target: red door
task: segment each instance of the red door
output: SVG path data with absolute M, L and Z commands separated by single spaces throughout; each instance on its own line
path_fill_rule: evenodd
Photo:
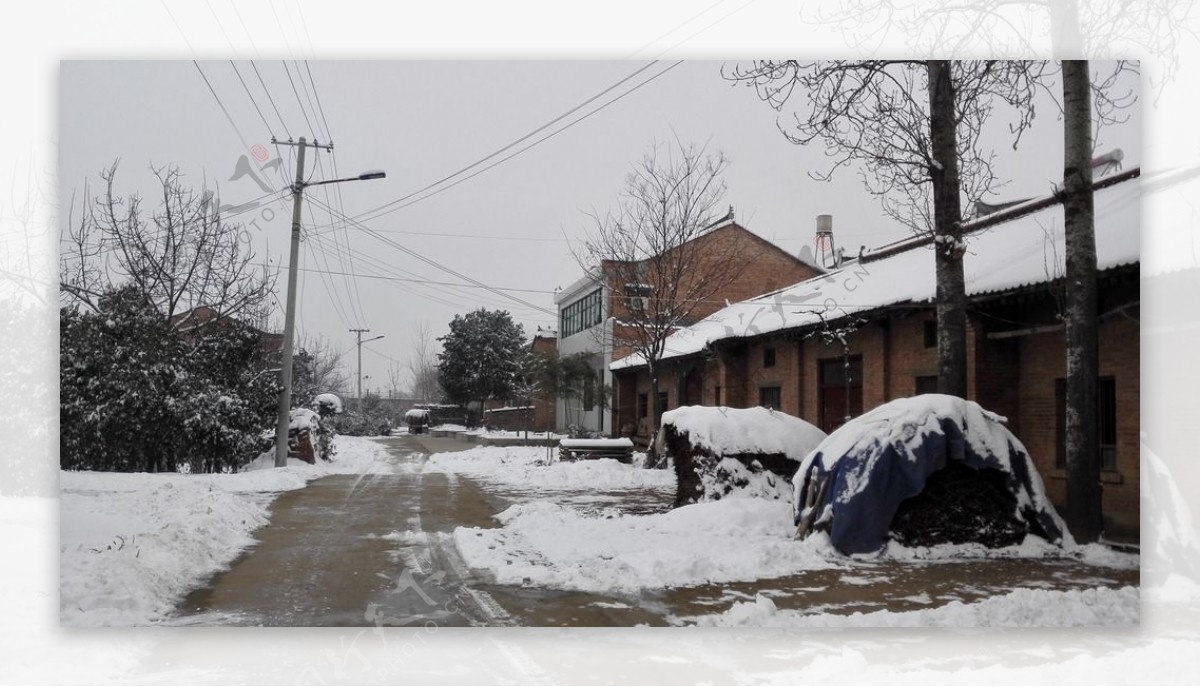
M 845 423 L 847 416 L 854 417 L 862 414 L 862 356 L 851 356 L 848 361 L 844 358 L 819 360 L 819 406 L 820 428 L 827 433 L 831 433 Z

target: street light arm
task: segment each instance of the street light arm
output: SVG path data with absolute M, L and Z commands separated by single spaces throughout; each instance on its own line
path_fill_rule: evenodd
M 354 177 L 351 177 L 313 182 L 305 182 L 300 186 L 306 187 L 337 183 L 351 181 L 380 179 L 386 177 L 386 172 L 379 170 L 372 170 Z

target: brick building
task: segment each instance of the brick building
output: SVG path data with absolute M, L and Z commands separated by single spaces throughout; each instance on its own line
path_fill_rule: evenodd
M 684 405 L 768 406 L 805 419 L 829 432 L 849 418 L 895 398 L 937 391 L 934 256 L 929 238 L 917 237 L 867 252 L 832 272 L 720 310 L 702 322 L 674 334 L 668 342 L 668 359 L 657 390 L 668 409 Z M 979 220 L 969 227 L 964 267 L 969 301 L 968 352 L 968 398 L 1008 418 L 1008 426 L 1033 456 L 1053 502 L 1061 508 L 1065 498 L 1063 433 L 1065 345 L 1059 305 L 1062 295 L 1063 221 L 1061 204 L 1050 198 L 1025 203 Z M 1135 537 L 1138 530 L 1140 397 L 1139 170 L 1098 181 L 1095 202 L 1100 295 L 1100 393 L 1099 422 L 1106 531 Z M 648 439 L 649 380 L 641 360 L 633 355 L 614 363 L 616 425 L 636 438 Z
M 692 264 L 692 270 L 682 272 L 684 284 L 676 293 L 688 293 L 691 285 L 686 282 L 692 275 L 705 273 L 708 265 L 724 260 L 733 260 L 745 265 L 734 277 L 711 292 L 691 310 L 686 325 L 709 316 L 727 303 L 747 299 L 820 274 L 820 270 L 750 231 L 732 219 L 732 208 L 730 215 L 696 238 L 674 249 L 641 261 L 605 261 L 596 269 L 558 293 L 555 298 L 559 316 L 557 350 L 560 357 L 582 353 L 590 354 L 595 381 L 592 393 L 585 393 L 576 398 L 560 397 L 556 403 L 556 424 L 560 431 L 573 424 L 608 435 L 615 434 L 614 413 L 615 394 L 610 398 L 605 392 L 614 388 L 609 363 L 628 355 L 629 349 L 621 343 L 630 333 L 628 322 L 639 317 L 642 312 L 663 307 L 651 284 L 641 284 L 637 275 L 646 273 L 649 263 L 659 260 Z

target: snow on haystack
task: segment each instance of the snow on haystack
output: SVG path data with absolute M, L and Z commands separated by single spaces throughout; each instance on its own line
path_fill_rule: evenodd
M 1045 494 L 1043 483 L 1023 445 L 1003 424 L 1006 420 L 975 403 L 947 395 L 930 394 L 891 401 L 851 421 L 833 433 L 804 460 L 794 481 L 793 515 L 800 532 L 828 531 L 833 545 L 845 554 L 879 552 L 891 535 L 916 545 L 978 541 L 994 546 L 1009 546 L 1032 534 L 1056 543 L 1074 543 Z
M 719 407 L 686 406 L 664 413 L 662 419 L 662 434 L 667 451 L 673 460 L 677 479 L 676 506 L 733 496 L 788 500 L 791 494 L 790 480 L 803 458 L 825 439 L 825 433 L 805 421 L 780 412 L 759 407 L 746 409 Z

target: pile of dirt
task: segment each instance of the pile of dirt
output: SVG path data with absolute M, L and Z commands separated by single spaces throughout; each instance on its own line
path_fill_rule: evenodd
M 759 498 L 789 499 L 791 491 L 790 481 L 799 466 L 798 462 L 782 454 L 744 453 L 729 455 L 718 455 L 708 449 L 693 442 L 686 431 L 679 431 L 674 425 L 666 424 L 663 428 L 663 438 L 666 451 L 672 458 L 677 481 L 677 489 L 673 508 L 698 502 L 719 500 L 737 491 Z
M 974 469 L 957 461 L 950 461 L 945 467 L 931 475 L 921 493 L 902 502 L 891 524 L 890 536 L 899 543 L 909 547 L 976 542 L 992 549 L 1020 544 L 1030 530 L 1030 525 L 1018 515 L 1016 496 L 1007 484 L 1008 477 L 1003 471 L 992 469 Z M 1032 532 L 1044 537 L 1044 532 Z

